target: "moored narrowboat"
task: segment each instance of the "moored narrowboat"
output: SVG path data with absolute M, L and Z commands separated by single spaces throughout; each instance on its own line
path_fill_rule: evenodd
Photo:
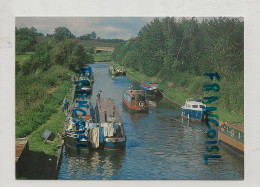
M 130 89 L 132 90 L 125 90 L 123 96 L 122 100 L 125 107 L 131 111 L 132 112 L 148 112 L 149 108 L 149 104 L 147 100 L 146 102 L 146 96 L 144 91 L 142 90 L 134 90 Z
M 162 95 L 162 93 L 160 89 L 159 90 L 159 86 L 158 83 L 156 83 L 148 81 L 142 81 L 139 86 L 142 90 L 145 90 L 146 94 L 151 97 L 161 97 Z
M 72 147 L 88 148 L 89 146 L 88 129 L 87 127 L 89 126 L 88 123 L 92 123 L 92 116 L 90 111 L 89 100 L 79 99 L 81 98 L 76 98 L 73 103 L 72 106 L 72 114 L 67 117 L 67 126 L 65 130 L 65 137 L 64 135 L 65 144 Z
M 115 71 L 113 66 L 111 64 L 108 69 L 110 74 L 114 76 L 115 76 Z
M 187 118 L 193 120 L 205 120 L 207 116 L 206 113 L 206 106 L 201 99 L 196 99 L 190 98 L 186 100 L 185 105 L 181 107 L 181 116 L 185 118 Z
M 147 91 L 157 91 L 159 89 L 159 85 L 156 83 L 148 81 L 142 81 L 140 84 L 140 88 Z
M 118 112 L 115 106 L 114 101 L 113 99 L 109 98 L 98 98 L 97 101 L 96 111 L 97 119 L 98 124 L 100 124 L 100 128 L 102 128 L 104 139 L 104 148 L 113 149 L 121 148 L 125 148 L 126 144 L 126 137 L 124 131 L 124 129 L 121 117 Z
M 121 67 L 117 67 L 115 70 L 115 76 L 120 76 L 121 75 L 125 76 L 126 74 L 125 70 Z
M 125 76 L 126 75 L 126 71 L 122 68 L 120 67 L 114 68 L 111 64 L 111 66 L 109 66 L 108 70 L 109 68 L 109 73 L 113 76 L 118 76 L 122 75 Z
M 224 123 L 222 125 L 221 123 L 218 133 L 218 138 L 220 143 L 226 147 L 232 150 L 241 155 L 243 155 L 244 151 L 244 125 L 240 124 L 234 125 L 236 124 L 232 124 Z

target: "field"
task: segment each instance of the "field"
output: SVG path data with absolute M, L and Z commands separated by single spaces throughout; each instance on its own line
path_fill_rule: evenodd
M 97 53 L 93 54 L 94 60 L 96 62 L 104 62 L 111 61 L 111 53 L 109 52 L 104 52 L 102 53 Z

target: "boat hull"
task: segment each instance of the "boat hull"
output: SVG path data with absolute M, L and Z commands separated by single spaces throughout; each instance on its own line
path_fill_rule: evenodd
M 244 152 L 244 129 L 243 125 L 235 125 L 226 123 L 225 125 L 225 123 L 221 125 L 219 130 L 218 132 L 218 136 L 219 142 L 225 146 L 226 147 L 240 154 Z
M 123 100 L 122 98 L 123 104 L 129 111 L 137 113 L 140 112 L 148 112 L 149 111 L 149 107 L 147 106 L 141 107 L 143 106 L 134 106 L 130 104 L 123 98 Z
M 181 108 L 181 113 L 182 117 L 183 117 L 194 120 L 204 120 L 206 119 L 206 115 L 204 111 L 200 111 L 188 109 L 185 109 Z
M 233 139 L 227 136 L 225 136 L 222 132 L 218 132 L 218 136 L 219 142 L 227 148 L 233 150 L 231 151 L 235 151 L 237 153 L 242 155 L 244 152 L 244 144 Z
M 119 138 L 121 139 L 113 138 L 106 138 L 105 141 L 104 145 L 104 149 L 124 149 L 126 146 L 126 138 Z
M 75 147 L 79 148 L 77 147 L 84 149 L 88 149 L 89 147 L 89 142 L 87 141 L 77 141 L 79 140 L 75 137 L 65 136 L 64 139 L 65 144 L 71 147 Z

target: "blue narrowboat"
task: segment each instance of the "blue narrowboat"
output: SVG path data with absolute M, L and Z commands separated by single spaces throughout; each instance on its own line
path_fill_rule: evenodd
M 159 90 L 159 85 L 156 83 L 148 81 L 143 81 L 141 82 L 139 87 L 144 90 L 145 90 L 147 94 L 152 94 L 150 95 L 156 94 L 157 94 L 157 93 Z
M 186 100 L 185 105 L 181 107 L 181 116 L 189 119 L 196 120 L 205 120 L 207 116 L 206 113 L 206 106 L 201 99 L 196 99 L 190 98 Z

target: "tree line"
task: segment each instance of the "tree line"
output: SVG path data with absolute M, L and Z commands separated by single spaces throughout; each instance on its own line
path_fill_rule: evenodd
M 22 64 L 16 63 L 16 73 L 20 72 L 24 75 L 28 75 L 29 73 L 34 72 L 38 69 L 45 71 L 49 69 L 53 65 L 57 64 L 62 65 L 67 67 L 74 72 L 77 69 L 83 68 L 85 64 L 89 64 L 93 62 L 93 56 L 86 51 L 83 46 L 78 43 L 75 39 L 75 35 L 72 34 L 67 28 L 63 27 L 59 27 L 55 29 L 52 39 L 44 41 L 43 43 L 37 44 L 34 36 L 44 36 L 40 32 L 39 34 L 35 28 L 32 33 L 31 29 L 25 28 L 17 29 L 16 36 L 16 50 L 20 53 L 31 52 L 35 52 L 30 56 L 29 60 Z M 20 45 L 26 43 L 26 46 L 32 46 L 25 48 L 20 48 Z
M 194 18 L 189 18 L 177 19 L 173 17 L 168 17 L 161 19 L 155 19 L 143 27 L 139 32 L 137 36 L 123 43 L 118 44 L 111 58 L 122 65 L 143 73 L 149 76 L 155 76 L 160 78 L 165 81 L 183 82 L 185 87 L 185 79 L 190 76 L 202 76 L 203 73 L 218 72 L 223 79 L 222 84 L 223 88 L 222 96 L 227 99 L 221 103 L 228 109 L 236 108 L 239 112 L 243 112 L 243 83 L 244 61 L 244 22 L 237 18 L 227 18 L 223 17 L 219 18 L 205 19 L 200 22 Z M 180 73 L 184 76 L 179 76 Z

